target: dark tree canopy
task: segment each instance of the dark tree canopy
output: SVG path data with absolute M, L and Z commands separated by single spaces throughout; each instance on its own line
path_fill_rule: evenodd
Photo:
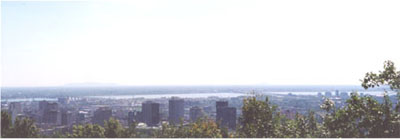
M 397 71 L 392 61 L 385 61 L 384 65 L 384 69 L 383 71 L 379 71 L 379 73 L 367 72 L 363 80 L 361 80 L 362 82 L 362 87 L 364 87 L 366 89 L 371 88 L 378 87 L 382 85 L 389 85 L 391 89 L 397 90 L 400 89 L 400 71 Z

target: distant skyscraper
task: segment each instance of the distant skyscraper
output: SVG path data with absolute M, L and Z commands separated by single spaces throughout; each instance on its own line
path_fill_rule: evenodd
M 104 121 L 108 121 L 112 116 L 112 110 L 108 107 L 101 107 L 97 109 L 94 113 L 94 117 L 92 121 L 93 123 L 98 124 L 102 126 L 104 126 Z
M 317 96 L 320 97 L 322 97 L 322 93 L 320 92 L 318 92 Z
M 138 121 L 139 122 L 145 122 L 144 119 L 143 112 L 136 112 L 135 117 L 134 115 L 134 120 Z
M 325 96 L 328 97 L 332 97 L 332 93 L 328 91 L 326 93 L 325 91 Z
M 135 118 L 135 114 L 136 115 L 134 111 L 129 111 L 128 114 L 128 125 L 131 125 L 135 120 L 136 122 Z
M 336 90 L 335 92 L 335 96 L 339 97 L 340 95 L 340 94 L 339 90 Z
M 204 116 L 205 114 L 202 108 L 201 108 L 197 106 L 190 108 L 190 111 L 189 116 L 191 121 L 194 122 L 196 121 L 200 118 Z
M 232 107 L 228 107 L 228 102 L 226 101 L 217 101 L 216 104 L 216 112 L 217 110 L 216 121 L 219 123 L 221 123 L 221 125 L 227 127 L 231 129 L 235 129 L 236 127 L 236 108 Z
M 83 111 L 79 111 L 78 113 L 77 120 L 76 119 L 77 123 L 85 123 L 86 117 L 87 119 L 88 112 Z
M 184 118 L 184 100 L 176 97 L 172 97 L 169 101 L 169 114 L 168 119 L 171 124 L 175 124 L 179 123 L 181 118 Z
M 160 121 L 160 104 L 158 103 L 156 103 L 149 101 L 142 103 L 142 113 L 143 121 L 149 126 L 157 126 Z
M 44 123 L 56 125 L 60 125 L 61 123 L 61 112 L 60 112 L 58 103 L 54 102 L 40 101 L 39 104 L 39 113 L 41 117 L 41 122 Z
M 345 98 L 344 99 L 349 97 L 348 93 L 346 92 L 341 92 L 340 95 L 341 98 Z
M 226 101 L 217 101 L 216 104 L 216 119 L 217 123 L 219 121 L 221 121 L 222 117 L 222 113 L 221 109 L 225 107 L 228 107 L 228 102 Z
M 39 109 L 40 111 L 45 109 L 48 103 L 47 101 L 39 101 Z
M 221 108 L 222 114 L 222 118 L 221 125 L 224 126 L 225 126 L 231 129 L 235 129 L 236 127 L 236 108 L 234 107 L 223 107 L 225 108 Z
M 61 112 L 61 124 L 63 125 L 67 125 L 69 126 L 73 124 L 73 120 L 72 116 L 73 118 L 72 112 L 67 110 L 68 109 L 62 109 Z
M 22 104 L 19 102 L 11 102 L 9 105 L 9 111 L 11 115 L 12 122 L 13 124 L 18 115 L 22 114 L 23 113 Z

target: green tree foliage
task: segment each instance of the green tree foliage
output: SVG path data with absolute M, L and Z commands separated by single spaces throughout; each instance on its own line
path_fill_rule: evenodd
M 15 138 L 34 138 L 39 137 L 39 131 L 35 124 L 33 120 L 26 118 L 21 119 L 17 118 L 14 123 L 14 125 L 11 136 Z
M 104 131 L 105 133 L 105 129 L 99 125 L 95 124 L 94 125 L 90 124 L 87 124 L 83 125 L 75 125 L 73 126 L 73 130 L 72 134 L 68 134 L 68 137 L 73 138 L 105 138 Z
M 316 121 L 314 112 L 310 111 L 307 117 L 304 116 L 297 113 L 295 119 L 291 120 L 284 117 L 283 117 L 281 122 L 280 125 L 281 125 L 278 129 L 277 137 L 286 138 L 306 138 L 319 137 L 321 132 L 317 129 L 319 129 L 318 123 Z
M 217 124 L 213 121 L 206 118 L 202 118 L 193 123 L 192 123 L 186 126 L 185 127 L 181 121 L 181 124 L 177 127 L 175 127 L 171 125 L 169 125 L 165 123 L 163 124 L 161 130 L 160 130 L 155 133 L 155 137 L 162 138 L 222 138 L 221 130 L 219 128 Z
M 258 138 L 279 137 L 278 131 L 277 131 L 280 125 L 280 121 L 281 117 L 279 113 L 275 111 L 277 107 L 270 104 L 267 96 L 265 101 L 259 101 L 254 96 L 243 100 L 242 115 L 239 119 L 241 125 L 237 132 L 238 137 L 253 138 Z
M 385 95 L 384 103 L 381 104 L 371 97 L 372 96 L 361 97 L 356 93 L 352 93 L 351 99 L 347 100 L 347 104 L 344 108 L 336 109 L 331 113 L 325 116 L 324 121 L 324 126 L 327 131 L 328 137 L 340 138 L 379 138 L 396 137 L 400 137 L 399 135 L 398 126 L 400 126 L 400 122 L 399 115 L 392 110 L 392 104 L 387 95 Z
M 222 138 L 221 130 L 219 128 L 217 124 L 213 121 L 206 118 L 203 118 L 198 120 L 194 123 L 191 123 L 188 128 L 188 130 L 186 134 L 186 137 L 191 138 Z M 229 137 L 228 135 L 225 136 Z
M 306 125 L 309 135 L 308 133 L 309 137 L 322 137 L 321 130 L 320 132 L 320 127 L 315 117 L 315 115 L 314 111 L 309 111 L 308 117 L 307 120 L 307 127 Z
M 1 126 L 2 124 L 1 133 L 1 137 L 6 138 L 35 138 L 39 137 L 39 130 L 34 123 L 34 121 L 28 118 L 16 118 L 16 119 L 13 125 L 11 121 L 11 117 L 7 112 L 1 111 Z
M 61 132 L 59 131 L 54 132 L 50 137 L 53 138 L 67 138 L 67 135 L 65 135 Z
M 383 71 L 379 71 L 379 73 L 367 72 L 363 80 L 360 81 L 362 81 L 362 85 L 365 89 L 372 88 L 383 85 L 389 85 L 391 89 L 397 90 L 400 89 L 400 71 L 396 71 L 396 67 L 395 67 L 393 62 L 391 61 L 385 61 L 384 65 L 384 69 Z
M 12 131 L 11 125 L 12 127 L 11 117 L 7 112 L 3 111 L 1 111 L 1 137 L 5 138 L 6 137 L 10 137 L 11 129 Z
M 384 85 L 386 85 L 390 86 L 391 90 L 397 91 L 397 102 L 393 111 L 392 107 L 392 103 L 387 95 L 385 93 L 384 102 L 381 106 L 382 108 L 381 112 L 383 112 L 383 116 L 386 118 L 383 120 L 384 130 L 384 136 L 391 137 L 400 137 L 400 71 L 397 71 L 392 61 L 385 61 L 384 65 L 384 69 L 383 71 L 379 71 L 379 73 L 375 73 L 371 72 L 367 73 L 362 81 L 362 85 L 365 89 L 377 87 Z M 389 135 L 392 134 L 394 135 Z
M 139 135 L 139 133 L 136 128 L 137 126 L 137 122 L 134 122 L 128 126 L 130 127 L 126 129 L 123 131 L 123 137 L 126 138 L 137 138 Z
M 118 120 L 111 118 L 109 120 L 104 122 L 104 124 L 105 134 L 104 132 L 105 137 L 110 138 L 120 138 L 124 136 L 124 132 L 125 130 L 121 124 L 120 124 Z
M 400 137 L 400 116 L 399 112 L 400 106 L 400 94 L 398 91 L 398 100 L 395 109 L 393 109 L 393 105 L 389 98 L 389 96 L 385 94 L 383 103 L 380 103 L 370 96 L 363 97 L 359 97 L 357 93 L 352 93 L 351 98 L 347 100 L 347 104 L 344 108 L 336 109 L 328 100 L 323 104 L 322 108 L 331 113 L 324 117 L 324 125 L 328 137 L 351 137 L 364 138 L 362 137 L 375 138 Z M 394 63 L 390 61 L 386 61 L 384 65 L 384 70 L 379 72 L 378 74 L 371 72 L 367 73 L 362 81 L 362 85 L 365 89 L 377 87 L 384 85 L 390 86 L 391 90 L 399 91 L 400 85 L 400 72 L 396 70 Z

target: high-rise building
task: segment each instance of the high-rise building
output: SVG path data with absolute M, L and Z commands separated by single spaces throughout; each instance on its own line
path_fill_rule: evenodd
M 137 120 L 135 120 L 135 115 L 136 115 L 134 111 L 129 111 L 128 114 L 128 125 L 130 125 Z
M 231 129 L 236 129 L 236 108 L 234 107 L 223 107 L 225 108 L 221 108 L 222 116 L 221 126 L 223 126 L 227 127 Z
M 94 116 L 92 122 L 96 124 L 98 124 L 102 126 L 104 126 L 104 121 L 108 121 L 112 116 L 112 112 L 111 108 L 107 107 L 102 107 L 98 108 L 94 113 Z
M 325 91 L 325 96 L 328 97 L 332 97 L 332 93 L 328 91 L 326 93 Z
M 138 122 L 145 122 L 144 119 L 143 112 L 136 112 L 135 117 L 134 115 L 134 120 Z
M 9 111 L 11 115 L 11 117 L 12 123 L 14 123 L 16 118 L 23 113 L 22 104 L 19 102 L 11 102 L 9 105 Z
M 149 101 L 142 103 L 142 115 L 144 123 L 145 123 L 149 126 L 155 126 L 159 124 L 160 120 L 160 104 L 158 103 L 156 103 Z
M 46 107 L 48 103 L 47 101 L 39 101 L 39 111 L 42 110 L 44 110 Z
M 205 114 L 202 108 L 201 108 L 197 106 L 190 108 L 190 111 L 189 116 L 191 121 L 194 122 L 196 121 L 200 118 L 204 116 Z
M 336 90 L 335 92 L 335 96 L 339 97 L 340 95 L 340 94 L 339 90 Z
M 235 129 L 236 127 L 236 108 L 234 107 L 228 107 L 228 102 L 226 101 L 217 101 L 216 104 L 216 109 L 217 113 L 216 118 L 217 123 L 220 123 L 221 125 L 222 126 L 227 127 L 231 129 Z
M 348 93 L 346 92 L 341 92 L 340 95 L 341 98 L 345 99 L 349 97 Z
M 228 107 L 228 102 L 226 101 L 217 101 L 216 104 L 216 120 L 217 122 L 221 121 L 222 117 L 222 114 L 221 109 L 225 107 Z
M 85 123 L 86 119 L 88 115 L 88 112 L 83 111 L 79 111 L 77 115 L 76 121 L 78 121 L 76 122 L 81 124 Z
M 73 123 L 73 116 L 72 112 L 66 109 L 62 109 L 61 112 L 61 123 L 62 125 L 66 125 L 71 126 Z
M 172 97 L 169 101 L 169 115 L 168 117 L 169 123 L 174 124 L 175 124 L 179 123 L 181 118 L 184 118 L 184 100 L 177 97 Z
M 41 117 L 41 122 L 44 123 L 56 125 L 60 125 L 61 123 L 61 112 L 60 112 L 58 103 L 54 102 L 40 101 L 39 104 L 39 113 Z

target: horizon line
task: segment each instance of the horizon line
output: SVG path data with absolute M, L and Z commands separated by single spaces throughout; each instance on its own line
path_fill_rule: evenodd
M 76 87 L 94 87 L 92 88 L 101 87 L 199 87 L 208 86 L 212 87 L 229 86 L 266 86 L 264 87 L 273 86 L 360 86 L 358 87 L 362 88 L 361 84 L 358 85 L 354 84 L 216 84 L 210 85 L 204 84 L 182 85 L 177 84 L 171 85 L 122 85 L 118 84 L 110 85 L 70 85 L 66 84 L 66 85 L 43 86 L 0 86 L 0 88 L 49 88 Z M 384 87 L 386 86 L 382 86 L 380 87 Z

